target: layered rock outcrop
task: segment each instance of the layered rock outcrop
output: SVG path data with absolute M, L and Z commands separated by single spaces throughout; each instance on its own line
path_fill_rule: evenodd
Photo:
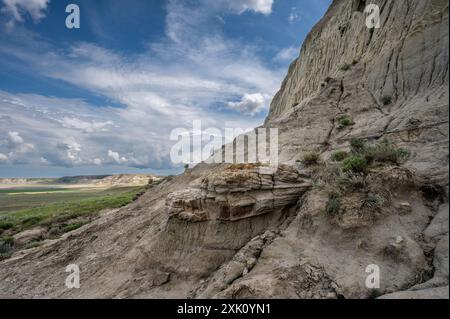
M 194 181 L 192 187 L 170 194 L 167 198 L 168 213 L 184 220 L 193 221 L 221 220 L 234 221 L 269 213 L 294 205 L 303 194 L 311 187 L 311 183 L 294 168 L 290 166 L 282 165 L 274 170 L 269 167 L 264 167 L 257 165 L 245 164 L 247 165 L 227 165 L 218 172 L 213 173 L 202 178 L 198 181 Z

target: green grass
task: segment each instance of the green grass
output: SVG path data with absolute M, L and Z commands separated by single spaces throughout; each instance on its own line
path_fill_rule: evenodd
M 85 188 L 76 188 L 52 190 L 40 188 L 18 189 L 4 189 L 0 191 L 0 215 L 5 212 L 12 212 L 32 208 L 44 206 L 54 203 L 69 202 L 99 197 L 104 196 L 120 194 L 127 191 L 132 191 L 137 187 L 120 187 L 116 188 L 105 189 Z
M 326 211 L 328 215 L 328 216 L 333 217 L 337 216 L 339 214 L 341 207 L 341 203 L 338 197 L 334 196 L 330 196 L 329 200 L 326 207 Z
M 380 210 L 381 208 L 382 201 L 381 197 L 375 194 L 368 194 L 366 198 L 363 200 L 362 207 L 366 209 L 367 210 L 375 211 L 376 210 Z
M 369 165 L 376 163 L 390 163 L 398 165 L 400 164 L 408 158 L 410 154 L 407 150 L 397 147 L 388 140 L 383 140 L 373 145 L 366 145 L 365 140 L 354 138 L 349 142 L 352 150 L 352 156 L 343 160 L 341 166 L 343 172 L 364 172 Z
M 6 230 L 11 228 L 15 225 L 13 223 L 4 221 L 0 221 L 0 230 Z
M 339 119 L 339 125 L 340 127 L 338 128 L 342 129 L 349 126 L 354 125 L 354 123 L 352 119 L 350 117 L 346 116 Z
M 359 138 L 353 138 L 350 140 L 350 144 L 352 151 L 352 152 L 357 154 L 363 152 L 366 146 L 365 143 L 365 141 Z
M 367 161 L 363 156 L 359 155 L 352 155 L 352 156 L 346 159 L 342 162 L 342 171 L 345 172 L 356 172 L 354 173 L 364 172 L 369 163 Z
M 76 222 L 78 223 L 73 223 L 68 225 L 63 228 L 64 233 L 65 232 L 69 232 L 77 229 L 81 227 L 87 223 L 83 222 Z
M 371 147 L 366 147 L 364 154 L 368 162 L 389 163 L 395 164 L 399 164 L 403 161 L 408 158 L 409 152 L 401 148 L 398 148 L 387 140 L 384 140 Z
M 3 230 L 8 229 L 15 233 L 31 228 L 38 225 L 50 226 L 55 223 L 62 223 L 74 218 L 95 214 L 104 209 L 109 209 L 118 208 L 127 205 L 136 199 L 137 194 L 142 193 L 143 187 L 127 187 L 100 191 L 95 189 L 90 192 L 83 191 L 81 192 L 75 192 L 68 197 L 61 197 L 53 198 L 54 194 L 45 194 L 27 195 L 28 202 L 23 203 L 26 205 L 33 205 L 33 207 L 14 211 L 0 212 L 0 226 Z M 77 229 L 79 225 L 72 224 L 67 226 L 66 231 L 70 231 L 70 228 Z M 6 201 L 11 199 L 0 198 L 0 206 Z M 37 202 L 39 205 L 35 206 Z M 16 196 L 11 197 L 16 198 Z
M 8 258 L 12 255 L 14 243 L 14 239 L 11 237 L 0 237 L 0 260 Z
M 41 241 L 32 241 L 28 242 L 25 246 L 24 249 L 29 249 L 37 247 L 43 244 L 42 243 Z
M 336 162 L 340 162 L 349 157 L 349 153 L 344 151 L 335 151 L 331 156 L 331 160 Z

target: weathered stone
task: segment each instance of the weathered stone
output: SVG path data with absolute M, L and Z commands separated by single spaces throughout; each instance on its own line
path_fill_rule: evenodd
M 14 244 L 19 247 L 26 245 L 28 242 L 33 241 L 38 241 L 43 240 L 47 232 L 45 228 L 41 227 L 37 227 L 29 230 L 23 231 L 13 236 L 14 240 Z
M 237 220 L 263 214 L 294 205 L 298 200 L 311 186 L 310 182 L 301 178 L 296 169 L 286 165 L 282 165 L 271 175 L 261 174 L 258 166 L 246 166 L 242 168 L 234 166 L 226 166 L 218 171 L 203 178 L 201 183 L 193 182 L 192 187 L 175 193 L 169 194 L 166 200 L 168 214 L 193 222 L 198 222 L 210 220 Z M 267 181 L 276 181 L 271 184 Z

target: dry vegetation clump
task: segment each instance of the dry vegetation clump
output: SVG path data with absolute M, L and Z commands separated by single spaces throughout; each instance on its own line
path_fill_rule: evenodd
M 301 163 L 305 165 L 306 166 L 310 166 L 319 163 L 320 155 L 318 152 L 314 151 L 310 151 L 303 154 L 301 161 Z
M 2 260 L 8 258 L 12 255 L 13 251 L 14 244 L 14 240 L 13 238 L 8 236 L 9 237 L 0 237 L 0 260 Z

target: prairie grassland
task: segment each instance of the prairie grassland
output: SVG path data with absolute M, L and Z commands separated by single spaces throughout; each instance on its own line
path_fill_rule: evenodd
M 62 224 L 67 221 L 80 217 L 91 217 L 102 210 L 118 208 L 126 205 L 132 202 L 139 194 L 143 192 L 144 187 L 117 187 L 119 188 L 101 189 L 96 188 L 94 189 L 49 189 L 41 188 L 0 190 L 0 235 L 4 232 L 11 235 L 38 225 L 51 228 L 55 224 Z

